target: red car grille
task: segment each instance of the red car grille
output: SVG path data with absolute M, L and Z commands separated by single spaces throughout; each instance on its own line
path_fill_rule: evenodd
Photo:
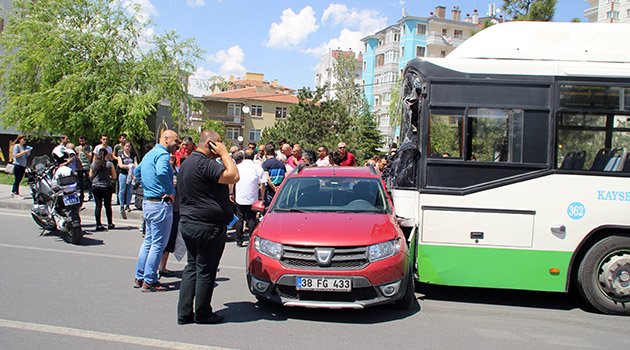
M 283 256 L 280 261 L 284 266 L 292 268 L 306 268 L 332 270 L 350 270 L 361 269 L 367 266 L 369 263 L 367 256 L 367 247 L 344 247 L 334 248 L 332 259 L 328 265 L 322 265 L 317 262 L 315 255 L 315 247 L 291 246 L 283 245 Z

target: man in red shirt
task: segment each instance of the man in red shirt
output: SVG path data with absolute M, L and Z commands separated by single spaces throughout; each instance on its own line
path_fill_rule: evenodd
M 341 141 L 338 145 L 338 151 L 341 157 L 340 167 L 341 166 L 356 166 L 356 158 L 352 153 L 347 151 L 346 148 L 346 143 L 342 142 Z
M 177 167 L 181 166 L 181 161 L 191 155 L 194 150 L 196 150 L 196 147 L 191 137 L 189 136 L 185 136 L 182 140 L 179 150 L 175 152 L 176 159 L 176 163 Z

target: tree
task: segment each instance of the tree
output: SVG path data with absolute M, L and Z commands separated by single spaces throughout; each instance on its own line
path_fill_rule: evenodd
M 369 107 L 362 88 L 356 81 L 357 74 L 360 72 L 361 62 L 352 54 L 348 54 L 341 52 L 336 58 L 334 66 L 334 73 L 337 80 L 334 86 L 337 100 L 341 105 L 345 106 L 351 120 L 351 124 L 346 137 L 342 139 L 353 147 L 359 160 L 370 158 L 377 153 L 377 149 L 381 146 L 381 137 L 375 117 L 370 111 Z
M 286 138 L 289 143 L 298 143 L 305 149 L 314 149 L 323 144 L 330 148 L 338 142 L 344 140 L 355 147 L 348 138 L 353 134 L 353 130 L 356 126 L 347 111 L 347 107 L 337 100 L 329 101 L 322 100 L 325 90 L 324 88 L 317 88 L 314 92 L 308 88 L 303 88 L 298 91 L 299 103 L 289 106 L 289 114 L 286 120 L 278 122 L 273 126 L 263 130 L 262 141 L 276 143 L 281 138 Z
M 337 58 L 334 68 L 335 76 L 337 80 L 333 87 L 337 96 L 331 101 L 323 100 L 327 88 L 318 88 L 314 91 L 309 88 L 303 88 L 298 91 L 298 103 L 289 107 L 289 115 L 286 120 L 278 122 L 272 127 L 263 130 L 262 141 L 275 143 L 281 138 L 286 138 L 289 143 L 298 143 L 305 149 L 314 149 L 322 144 L 333 150 L 339 141 L 344 141 L 359 160 L 372 157 L 380 146 L 380 135 L 377 128 L 376 120 L 369 110 L 369 106 L 365 99 L 361 88 L 355 81 L 356 76 L 359 65 L 358 61 L 354 56 L 341 54 Z
M 209 119 L 201 126 L 201 130 L 214 130 L 220 135 L 223 140 L 226 140 L 226 127 L 224 122 L 220 120 Z M 197 144 L 199 140 L 200 134 L 198 130 L 194 129 L 185 129 L 180 137 L 187 135 L 192 137 L 195 144 Z
M 0 35 L 0 43 L 5 49 L 0 59 L 0 86 L 4 92 L 0 121 L 6 126 L 14 126 L 18 129 L 43 134 L 67 134 L 72 137 L 82 134 L 94 140 L 101 133 L 115 135 L 124 131 L 136 140 L 150 136 L 146 119 L 163 99 L 167 101 L 176 124 L 184 120 L 184 107 L 196 103 L 186 94 L 185 77 L 194 67 L 193 60 L 201 57 L 201 51 L 193 40 L 181 40 L 175 32 L 153 36 L 148 49 L 141 45 L 142 33 L 146 26 L 124 9 L 120 3 L 107 0 L 15 0 L 13 11 L 5 29 Z
M 557 0 L 504 0 L 503 8 L 507 15 L 512 17 L 514 20 L 537 21 L 551 21 L 554 17 Z

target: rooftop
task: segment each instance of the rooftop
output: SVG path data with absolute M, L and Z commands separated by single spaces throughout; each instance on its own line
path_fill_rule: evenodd
M 246 88 L 238 89 L 206 95 L 201 98 L 203 100 L 217 101 L 226 100 L 250 100 L 265 101 L 285 103 L 298 103 L 298 98 L 294 95 L 280 92 L 272 93 L 265 93 L 257 91 L 256 87 L 248 87 Z

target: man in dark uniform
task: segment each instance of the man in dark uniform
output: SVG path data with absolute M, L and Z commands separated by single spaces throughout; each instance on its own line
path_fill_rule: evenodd
M 218 267 L 225 245 L 227 225 L 233 218 L 232 206 L 229 197 L 229 184 L 235 184 L 239 179 L 238 171 L 218 133 L 205 129 L 200 135 L 199 146 L 182 164 L 178 174 L 178 191 L 181 200 L 179 228 L 187 248 L 188 261 L 182 276 L 178 307 L 178 324 L 198 323 L 207 324 L 221 323 L 224 317 L 212 311 L 211 301 Z

